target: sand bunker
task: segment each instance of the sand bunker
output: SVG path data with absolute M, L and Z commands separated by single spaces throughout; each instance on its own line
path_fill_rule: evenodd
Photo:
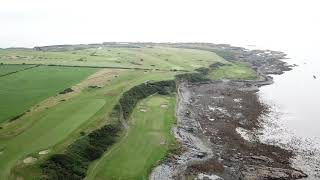
M 37 158 L 32 157 L 28 157 L 24 159 L 23 162 L 23 163 L 28 164 L 35 162 L 37 159 Z
M 164 109 L 168 108 L 168 104 L 163 104 L 159 106 L 162 108 L 166 108 Z
M 37 154 L 42 155 L 48 154 L 50 150 L 44 150 L 42 151 L 41 151 Z
M 162 140 L 160 143 L 160 145 L 165 145 L 166 144 L 166 140 Z

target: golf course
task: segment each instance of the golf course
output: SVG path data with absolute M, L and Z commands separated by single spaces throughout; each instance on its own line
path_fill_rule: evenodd
M 144 44 L 140 47 L 114 46 L 104 44 L 98 47 L 74 48 L 74 46 L 25 49 L 0 49 L 0 179 L 7 180 L 66 179 L 85 179 L 89 180 L 118 179 L 147 179 L 153 167 L 157 165 L 179 146 L 171 130 L 176 122 L 175 114 L 176 104 L 176 83 L 184 78 L 192 80 L 248 79 L 254 79 L 256 75 L 249 65 L 242 63 L 230 63 L 212 51 L 189 48 L 182 48 L 149 44 Z M 213 68 L 209 65 L 220 64 Z M 95 157 L 92 152 L 99 152 Z

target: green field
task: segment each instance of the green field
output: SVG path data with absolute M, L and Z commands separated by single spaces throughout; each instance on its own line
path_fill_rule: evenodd
M 175 147 L 175 142 L 174 137 L 171 133 L 171 127 L 175 120 L 175 96 L 152 96 L 145 99 L 140 102 L 135 109 L 129 121 L 129 130 L 123 139 L 117 144 L 103 157 L 97 162 L 91 166 L 87 179 L 91 180 L 115 179 L 122 180 L 130 179 L 134 180 L 135 179 L 139 180 L 148 179 L 148 175 L 154 165 L 165 156 L 170 147 Z
M 26 111 L 31 107 L 43 100 L 58 93 L 66 88 L 71 86 L 79 82 L 84 79 L 89 75 L 97 71 L 97 69 L 89 68 L 81 68 L 59 67 L 55 67 L 41 66 L 9 75 L 8 76 L 0 77 L 0 100 L 0 123 L 8 120 Z
M 111 67 L 143 68 L 150 69 L 156 69 L 171 70 L 175 69 L 180 70 L 192 70 L 199 67 L 207 66 L 217 61 L 223 61 L 223 59 L 212 52 L 199 50 L 174 48 L 162 47 L 154 47 L 152 48 L 101 48 L 58 52 L 46 52 L 30 50 L 25 51 L 17 50 L 0 50 L 0 63 L 11 64 L 20 64 L 24 63 L 29 64 L 44 64 L 67 65 L 88 66 Z
M 244 63 L 230 63 L 230 64 L 223 66 L 217 69 L 211 71 L 208 76 L 209 76 L 209 78 L 214 80 L 225 79 L 247 80 L 255 79 L 257 76 L 255 71 L 248 65 Z

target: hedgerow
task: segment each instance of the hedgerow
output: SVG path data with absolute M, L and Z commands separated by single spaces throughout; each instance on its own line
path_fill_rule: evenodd
M 208 68 L 202 67 L 194 70 L 204 75 L 208 75 L 210 71 L 210 69 Z
M 92 132 L 86 136 L 84 136 L 77 140 L 67 148 L 66 152 L 62 154 L 56 154 L 52 156 L 41 165 L 42 170 L 45 175 L 43 179 L 62 180 L 78 180 L 84 178 L 90 162 L 95 160 L 101 157 L 104 152 L 115 142 L 115 139 L 119 130 L 119 126 L 110 125 L 106 125 Z
M 193 83 L 202 82 L 209 81 L 210 79 L 206 77 L 207 76 L 201 73 L 186 73 L 184 74 L 180 74 L 176 75 L 176 79 L 179 81 L 188 81 Z

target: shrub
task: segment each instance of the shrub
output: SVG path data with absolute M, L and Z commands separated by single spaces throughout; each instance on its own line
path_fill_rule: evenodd
M 41 167 L 43 171 L 46 175 L 45 179 L 58 180 L 79 180 L 84 178 L 82 177 L 85 177 L 86 170 L 88 166 L 80 161 L 69 156 L 65 154 L 56 154 L 52 156 L 45 162 L 45 163 L 41 165 Z
M 11 122 L 16 120 L 25 115 L 24 111 L 23 113 L 20 114 L 10 119 L 9 118 L 9 122 Z
M 202 82 L 209 81 L 209 80 L 204 74 L 198 73 L 186 73 L 184 74 L 180 74 L 176 75 L 176 79 L 180 81 L 188 81 L 194 83 L 198 82 Z
M 71 88 L 66 88 L 66 89 L 58 93 L 61 94 L 65 94 L 75 91 Z
M 197 71 L 202 74 L 204 75 L 208 75 L 210 70 L 209 68 L 202 67 L 194 70 Z
M 40 166 L 42 170 L 45 175 L 45 179 L 54 180 L 76 180 L 84 178 L 90 162 L 95 160 L 101 157 L 105 150 L 115 142 L 115 138 L 120 128 L 112 125 L 106 125 L 101 128 L 94 131 L 87 135 L 82 137 L 69 146 L 64 154 L 56 154 L 52 156 L 47 160 Z
M 84 136 L 86 133 L 83 131 L 81 131 L 80 134 L 82 136 Z
M 212 64 L 209 66 L 211 69 L 217 69 L 222 66 L 225 66 L 226 64 L 219 62 Z

